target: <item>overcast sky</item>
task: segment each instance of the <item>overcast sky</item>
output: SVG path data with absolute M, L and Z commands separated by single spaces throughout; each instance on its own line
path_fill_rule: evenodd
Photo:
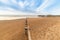
M 49 14 L 56 15 L 60 15 L 60 0 L 0 0 L 0 15 L 35 15 L 39 14 L 42 15 L 43 14 L 44 15 Z

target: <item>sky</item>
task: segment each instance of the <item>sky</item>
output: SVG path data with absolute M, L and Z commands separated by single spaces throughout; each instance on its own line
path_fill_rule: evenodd
M 0 0 L 0 15 L 60 15 L 60 0 Z

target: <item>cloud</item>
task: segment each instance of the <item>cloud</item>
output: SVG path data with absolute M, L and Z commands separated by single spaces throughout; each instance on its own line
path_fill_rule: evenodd
M 32 13 L 26 12 L 18 11 L 14 10 L 16 11 L 6 10 L 0 10 L 0 15 L 35 15 L 37 14 L 30 12 Z
M 17 14 L 15 15 L 20 14 L 18 15 L 22 14 L 25 15 L 25 14 L 29 15 L 27 14 L 31 15 L 29 14 L 33 15 L 37 14 L 35 15 L 40 14 L 45 14 L 43 15 L 48 14 L 57 14 L 58 13 L 60 16 L 60 10 L 59 12 L 60 8 L 60 0 L 23 0 L 25 1 L 21 0 L 0 0 L 0 15 L 3 14 L 1 15 L 5 14 L 3 15 L 10 14 L 8 15 L 12 14 L 10 15 Z M 18 14 L 17 12 L 18 10 Z M 5 10 L 7 11 L 4 11 Z M 57 10 L 58 10 L 59 11 L 57 11 Z M 5 12 L 7 13 L 4 13 Z
M 54 0 L 44 0 L 44 1 L 41 5 L 41 6 L 37 8 L 37 11 L 39 11 L 43 10 L 49 6 L 54 3 Z
M 54 7 L 56 8 L 52 8 L 52 11 L 51 8 L 49 12 L 53 15 L 60 15 L 60 8 L 58 7 L 59 8 Z
M 9 1 L 7 0 L 0 0 L 0 2 L 7 3 Z
M 17 4 L 16 0 L 10 0 L 11 3 Z
M 2 3 L 4 3 L 4 5 L 9 7 L 9 6 L 11 7 L 15 6 L 19 9 L 17 10 L 23 10 L 21 9 L 25 10 L 29 10 L 32 11 L 36 9 L 41 3 L 40 1 L 42 0 L 37 0 L 39 1 L 35 0 L 27 0 L 23 1 L 23 0 L 18 1 L 14 0 L 1 0 Z

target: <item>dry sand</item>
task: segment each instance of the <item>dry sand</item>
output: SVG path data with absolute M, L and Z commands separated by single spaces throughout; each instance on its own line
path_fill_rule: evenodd
M 25 35 L 24 37 L 25 33 L 25 29 L 24 31 L 25 24 L 25 20 L 23 19 L 17 20 L 19 19 L 15 20 L 10 20 L 2 21 L 1 19 L 0 24 L 0 40 L 25 40 Z
M 32 18 L 28 19 L 28 24 L 30 28 L 31 39 L 34 40 L 60 40 L 60 17 L 42 17 L 40 18 Z
M 30 18 L 26 19 L 28 20 L 28 25 L 30 29 L 30 35 L 32 40 L 60 40 L 60 17 L 42 17 L 38 18 Z M 25 23 L 25 19 L 16 19 L 14 20 L 7 20 L 3 21 L 5 20 L 0 20 L 0 40 L 27 40 L 28 36 L 25 35 L 25 29 L 24 31 Z

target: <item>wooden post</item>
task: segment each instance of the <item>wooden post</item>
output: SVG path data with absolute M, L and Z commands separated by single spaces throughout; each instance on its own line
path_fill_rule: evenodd
M 31 40 L 30 30 L 28 25 L 28 21 L 26 17 L 26 19 L 25 22 L 26 20 L 25 27 L 25 34 L 27 35 L 28 39 L 29 40 Z
M 33 40 L 31 38 L 29 26 L 28 27 L 28 40 Z

